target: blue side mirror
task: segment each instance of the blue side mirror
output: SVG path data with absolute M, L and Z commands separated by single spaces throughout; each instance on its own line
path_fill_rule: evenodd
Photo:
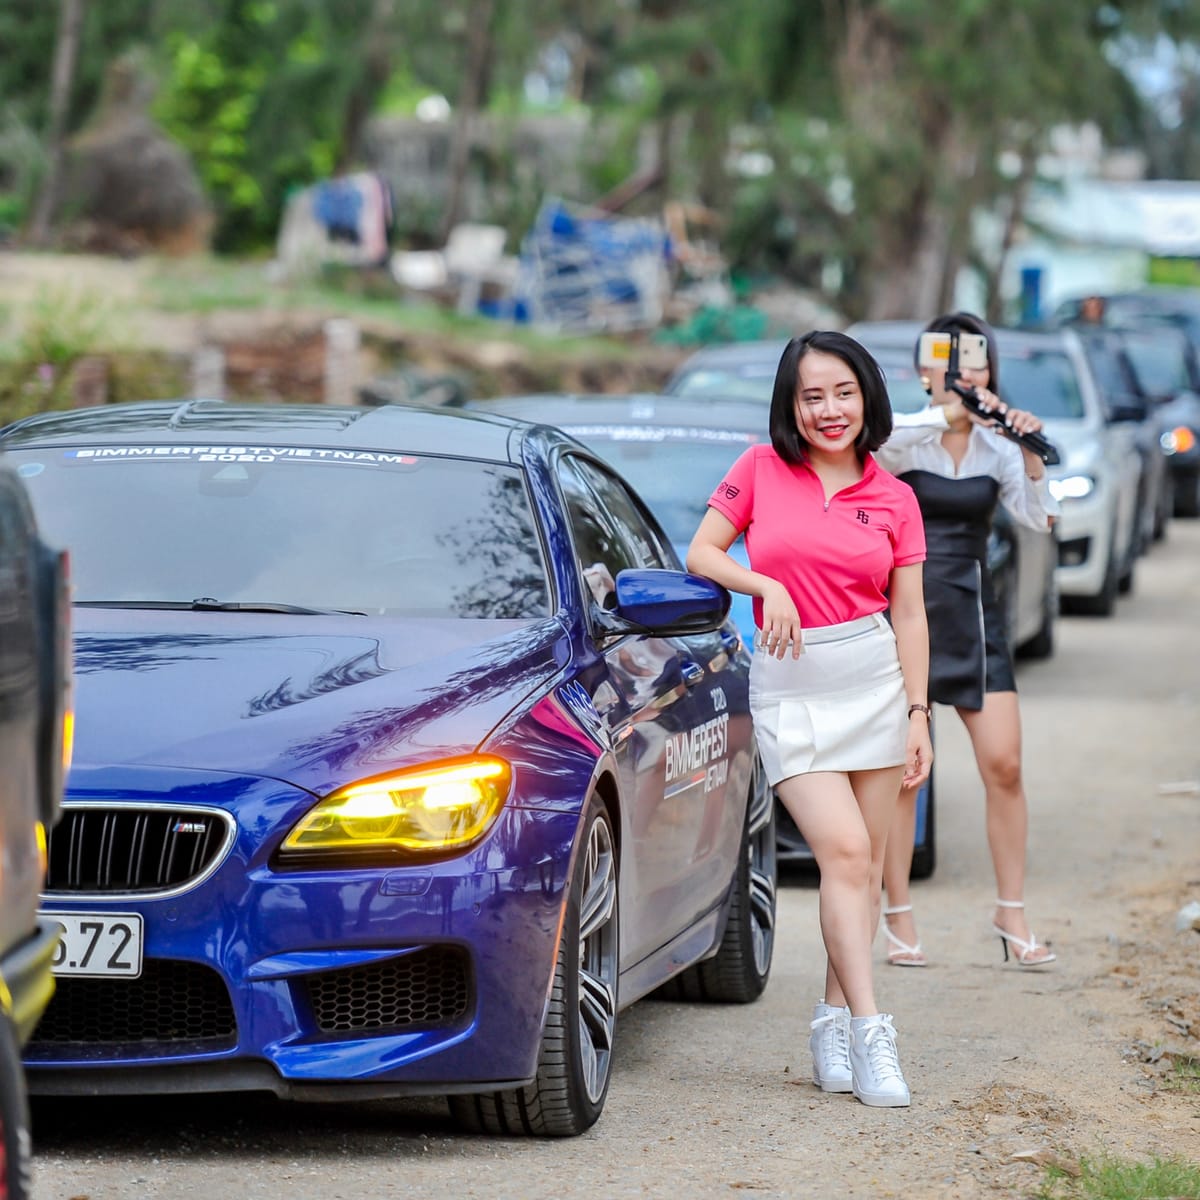
M 680 571 L 657 569 L 625 569 L 616 576 L 616 603 L 607 615 L 616 618 L 631 629 L 659 636 L 673 636 L 712 631 L 722 626 L 729 612 L 732 597 L 727 589 L 707 578 Z

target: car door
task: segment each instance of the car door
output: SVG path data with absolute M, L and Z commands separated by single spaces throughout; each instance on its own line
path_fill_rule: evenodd
M 605 668 L 590 681 L 593 704 L 608 727 L 622 777 L 622 896 L 621 931 L 624 958 L 632 963 L 661 946 L 719 900 L 732 872 L 732 859 L 740 832 L 740 810 L 732 814 L 725 798 L 730 785 L 730 711 L 745 713 L 745 695 L 729 696 L 729 682 L 720 674 L 730 655 L 722 639 L 737 640 L 732 630 L 686 638 L 660 638 L 636 635 L 606 636 L 597 621 L 592 631 Z M 665 537 L 651 524 L 624 484 L 597 461 L 578 455 L 564 455 L 557 468 L 567 505 L 580 572 L 596 604 L 603 609 L 618 572 L 626 568 L 677 568 Z

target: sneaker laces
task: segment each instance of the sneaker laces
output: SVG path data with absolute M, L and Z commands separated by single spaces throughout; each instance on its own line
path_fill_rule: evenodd
M 870 1026 L 863 1034 L 862 1040 L 868 1052 L 868 1058 L 872 1071 L 878 1081 L 891 1077 L 903 1080 L 896 1044 L 896 1031 L 890 1017 L 885 1015 L 878 1023 Z
M 829 1067 L 851 1070 L 849 1050 L 848 1021 L 844 1012 L 835 1010 L 813 1020 L 810 1027 L 815 1032 L 819 1031 L 822 1053 Z

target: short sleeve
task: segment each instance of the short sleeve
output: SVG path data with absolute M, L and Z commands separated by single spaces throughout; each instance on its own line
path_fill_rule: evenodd
M 895 567 L 901 567 L 926 560 L 926 542 L 923 518 L 915 494 L 909 487 L 905 486 L 903 493 L 898 499 L 896 528 L 893 553 Z
M 729 520 L 739 532 L 744 532 L 750 523 L 753 514 L 756 447 L 751 447 L 741 454 L 714 490 L 707 505 L 719 512 Z

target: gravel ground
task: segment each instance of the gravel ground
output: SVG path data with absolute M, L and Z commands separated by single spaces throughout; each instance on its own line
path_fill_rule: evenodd
M 305 1106 L 249 1097 L 40 1102 L 35 1106 L 36 1200 L 206 1196 L 255 1200 L 378 1197 L 721 1197 L 746 1193 L 785 1197 L 969 1197 L 1030 1195 L 1047 1160 L 1072 1166 L 1082 1156 L 1200 1154 L 1200 1097 L 1166 1089 L 1174 1052 L 1200 1054 L 1198 934 L 1174 932 L 1174 915 L 1187 900 L 1200 898 L 1200 744 L 1200 659 L 1193 640 L 1200 603 L 1200 522 L 1177 522 L 1139 567 L 1137 586 L 1112 619 L 1064 618 L 1053 660 L 1019 665 L 1032 821 L 1028 899 L 1033 926 L 1061 955 L 1057 965 L 1037 972 L 1003 964 L 998 940 L 988 932 L 994 888 L 982 829 L 982 796 L 962 730 L 950 711 L 938 712 L 939 866 L 933 878 L 914 887 L 928 970 L 879 969 L 880 1002 L 894 1013 L 914 1103 L 906 1110 L 869 1110 L 849 1096 L 822 1095 L 810 1084 L 806 1025 L 822 979 L 816 891 L 809 879 L 784 882 L 772 981 L 760 1002 L 744 1008 L 645 1001 L 622 1014 L 615 1073 L 605 1113 L 595 1128 L 579 1139 L 543 1142 L 459 1136 L 436 1102 Z

